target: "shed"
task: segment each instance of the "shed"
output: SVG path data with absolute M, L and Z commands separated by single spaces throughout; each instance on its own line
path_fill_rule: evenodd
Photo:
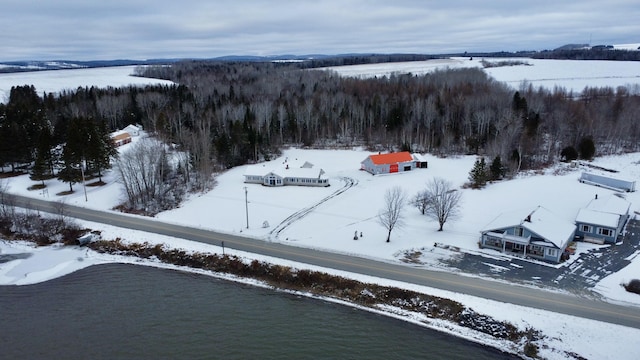
M 415 161 L 413 156 L 409 152 L 405 151 L 403 152 L 399 152 L 383 154 L 371 155 L 361 162 L 361 170 L 364 170 L 374 175 L 381 174 L 395 173 L 409 171 L 415 168 Z

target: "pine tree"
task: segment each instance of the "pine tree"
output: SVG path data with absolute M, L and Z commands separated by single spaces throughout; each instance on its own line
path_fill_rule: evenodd
M 51 153 L 51 135 L 47 128 L 41 130 L 38 140 L 34 163 L 30 175 L 30 179 L 36 181 L 42 181 L 42 187 L 46 186 L 43 181 L 52 177 L 52 167 L 53 157 Z
M 501 179 L 504 175 L 505 171 L 503 166 L 501 162 L 501 158 L 498 154 L 493 160 L 491 165 L 490 166 L 489 170 L 490 174 L 490 179 L 493 180 L 497 180 Z
M 62 153 L 62 168 L 58 173 L 58 179 L 69 184 L 71 193 L 73 190 L 72 185 L 82 180 L 82 171 L 80 168 L 83 164 L 85 157 L 85 151 L 88 143 L 88 139 L 86 123 L 87 123 L 86 119 L 76 118 L 72 118 L 67 133 L 67 140 Z
M 486 163 L 484 157 L 481 157 L 476 160 L 472 169 L 469 174 L 469 179 L 473 188 L 481 188 L 485 186 L 488 178 L 487 169 Z
M 586 137 L 582 138 L 578 146 L 578 150 L 580 154 L 581 159 L 590 160 L 592 159 L 595 154 L 596 150 L 594 140 L 590 137 Z
M 102 171 L 111 168 L 111 158 L 117 157 L 118 153 L 114 143 L 111 139 L 106 126 L 106 122 L 102 121 L 99 125 L 91 122 L 87 124 L 88 138 L 86 145 L 86 160 L 88 164 L 90 164 L 91 171 L 96 171 L 100 182 L 102 182 Z

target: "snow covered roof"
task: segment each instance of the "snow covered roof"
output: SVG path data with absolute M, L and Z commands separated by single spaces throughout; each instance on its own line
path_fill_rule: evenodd
M 417 153 L 413 153 L 412 156 L 415 161 L 424 162 L 428 161 L 427 160 L 422 154 Z
M 630 202 L 618 196 L 612 195 L 606 198 L 596 198 L 590 201 L 586 208 L 590 210 L 606 213 L 618 215 L 628 215 L 630 207 Z
M 123 130 L 119 130 L 110 134 L 110 137 L 115 140 L 120 140 L 124 139 L 129 138 L 131 137 L 130 133 L 127 132 Z
M 135 125 L 131 124 L 127 125 L 122 131 L 124 131 L 128 133 L 133 136 L 137 136 L 138 135 L 141 128 Z
M 583 208 L 578 213 L 576 220 L 577 223 L 591 224 L 596 225 L 605 226 L 611 228 L 617 228 L 618 225 L 619 215 Z
M 313 167 L 313 164 L 306 162 L 290 161 L 286 161 L 281 163 L 269 162 L 248 166 L 244 174 L 246 176 L 264 176 L 270 173 L 277 175 L 283 178 L 287 177 L 292 178 L 312 178 L 327 179 L 327 177 L 322 169 Z
M 375 165 L 394 164 L 404 162 L 408 162 L 413 161 L 413 158 L 409 152 L 405 151 L 401 152 L 382 154 L 370 155 L 369 157 Z
M 520 226 L 552 243 L 559 248 L 563 248 L 569 240 L 573 237 L 575 230 L 575 226 L 573 223 L 559 219 L 557 215 L 543 207 L 539 206 L 534 209 L 523 209 L 505 212 L 501 214 L 488 224 L 482 232 L 486 232 L 494 230 L 503 229 Z

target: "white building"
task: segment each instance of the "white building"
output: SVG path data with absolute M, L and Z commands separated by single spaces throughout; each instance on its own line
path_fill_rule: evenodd
M 253 165 L 248 167 L 244 175 L 245 179 L 245 183 L 261 184 L 265 186 L 280 186 L 291 185 L 320 187 L 325 187 L 330 185 L 329 180 L 324 171 L 319 168 L 314 168 L 314 165 L 308 162 L 300 164 L 295 161 L 292 162 L 287 159 L 279 164 L 275 164 L 275 162 L 271 162 Z

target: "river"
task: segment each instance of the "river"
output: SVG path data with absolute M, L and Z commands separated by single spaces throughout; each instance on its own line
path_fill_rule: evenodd
M 514 358 L 496 350 L 402 321 L 345 306 L 185 272 L 122 264 L 109 264 L 90 267 L 60 278 L 29 286 L 0 286 L 0 350 L 4 359 L 179 359 L 509 359 Z

